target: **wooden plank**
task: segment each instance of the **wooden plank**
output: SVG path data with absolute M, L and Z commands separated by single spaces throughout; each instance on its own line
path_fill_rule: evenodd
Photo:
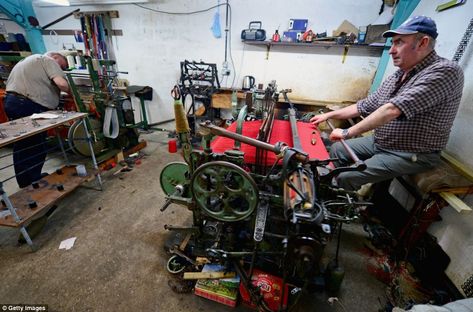
M 185 272 L 184 275 L 184 279 L 216 279 L 229 278 L 233 278 L 237 275 L 236 274 L 235 272 Z
M 461 213 L 469 213 L 473 210 L 467 205 L 459 198 L 454 194 L 447 192 L 441 192 L 439 195 L 453 208 L 458 212 Z
M 90 172 L 88 176 L 80 177 L 76 174 L 75 166 L 70 166 L 61 168 L 63 174 L 53 173 L 43 178 L 39 184 L 39 188 L 35 189 L 31 186 L 22 189 L 9 197 L 10 200 L 15 208 L 17 213 L 21 219 L 21 223 L 16 223 L 13 216 L 9 215 L 3 218 L 0 218 L 0 226 L 14 227 L 18 227 L 26 223 L 42 212 L 44 213 L 49 208 L 57 201 L 76 189 L 80 184 L 93 178 L 94 174 Z M 37 202 L 37 207 L 30 209 L 27 202 L 32 200 Z M 63 185 L 64 189 L 63 191 L 59 191 L 56 187 L 59 183 Z
M 232 94 L 230 93 L 214 93 L 216 94 L 212 94 L 212 96 L 211 103 L 213 108 L 223 108 L 228 109 L 232 108 L 231 98 Z
M 458 171 L 461 175 L 470 180 L 473 181 L 473 170 L 454 157 L 454 156 L 444 151 L 441 152 L 441 157 L 453 168 Z

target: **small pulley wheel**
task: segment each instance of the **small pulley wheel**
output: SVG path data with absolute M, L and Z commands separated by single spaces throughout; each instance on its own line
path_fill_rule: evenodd
M 252 214 L 258 204 L 258 189 L 256 183 L 250 175 L 240 167 L 234 164 L 223 161 L 212 161 L 201 166 L 195 171 L 191 181 L 191 189 L 194 200 L 199 208 L 207 215 L 217 220 L 230 222 L 243 220 Z
M 183 258 L 177 255 L 172 255 L 169 259 L 166 266 L 168 272 L 172 274 L 178 274 L 185 270 L 186 266 L 190 264 Z

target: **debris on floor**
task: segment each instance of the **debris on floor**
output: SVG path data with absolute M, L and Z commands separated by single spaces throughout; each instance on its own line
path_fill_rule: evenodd
M 63 249 L 68 250 L 72 248 L 75 242 L 76 238 L 77 237 L 73 237 L 62 241 L 60 244 L 59 249 Z

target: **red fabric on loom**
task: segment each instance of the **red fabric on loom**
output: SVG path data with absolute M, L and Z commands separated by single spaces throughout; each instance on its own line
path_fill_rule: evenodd
M 311 159 L 315 158 L 323 160 L 329 158 L 328 153 L 323 143 L 318 130 L 310 123 L 297 122 L 298 132 L 303 150 L 308 153 Z M 273 128 L 271 133 L 270 144 L 274 144 L 278 142 L 284 142 L 290 146 L 293 146 L 292 135 L 289 121 L 279 120 L 274 120 Z M 234 140 L 220 136 L 212 141 L 211 146 L 213 152 L 222 153 L 227 150 L 234 149 Z M 253 138 L 257 137 L 258 131 L 262 123 L 261 119 L 256 121 L 246 121 L 243 125 L 242 135 Z M 243 143 L 241 145 L 241 150 L 245 153 L 244 158 L 246 164 L 255 164 L 256 155 L 256 148 Z M 272 165 L 276 159 L 274 152 L 268 152 L 267 155 L 266 165 Z M 311 145 L 312 136 L 312 132 L 316 129 L 316 145 Z M 228 131 L 235 132 L 237 123 L 235 122 L 227 128 Z

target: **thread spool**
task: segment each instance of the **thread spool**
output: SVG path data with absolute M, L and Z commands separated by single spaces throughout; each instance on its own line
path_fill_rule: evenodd
M 179 133 L 185 133 L 190 131 L 190 129 L 185 111 L 182 103 L 180 100 L 176 100 L 174 104 L 175 121 L 176 125 L 176 132 Z
M 177 151 L 177 141 L 176 139 L 172 139 L 168 141 L 168 149 L 169 153 L 176 153 Z

